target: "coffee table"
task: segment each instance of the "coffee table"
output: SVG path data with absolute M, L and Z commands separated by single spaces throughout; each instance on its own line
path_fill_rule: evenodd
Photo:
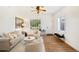
M 24 39 L 25 43 L 25 51 L 28 52 L 45 52 L 45 50 L 42 37 L 40 37 L 37 39 L 34 37 L 29 37 L 31 38 L 27 37 Z

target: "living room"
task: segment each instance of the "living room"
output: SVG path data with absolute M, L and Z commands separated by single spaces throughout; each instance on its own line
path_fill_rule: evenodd
M 78 17 L 79 13 L 78 14 L 79 10 L 79 7 L 67 6 L 69 7 L 65 6 L 3 6 L 5 7 L 0 6 L 0 17 L 1 15 L 0 20 L 0 36 L 6 35 L 5 36 L 9 35 L 11 37 L 9 38 L 10 37 L 6 38 L 3 39 L 8 39 L 10 40 L 16 37 L 17 36 L 13 34 L 18 34 L 16 35 L 20 37 L 17 39 L 21 39 L 21 38 L 24 40 L 25 32 L 26 34 L 26 36 L 33 36 L 36 32 L 40 32 L 37 30 L 39 29 L 41 30 L 41 36 L 45 37 L 43 36 L 45 35 L 52 36 L 56 33 L 60 35 L 60 36 L 64 35 L 64 37 L 62 38 L 58 38 L 60 39 L 65 42 L 70 46 L 76 50 L 74 51 L 79 51 L 79 44 L 78 46 L 79 40 L 78 41 L 79 37 L 78 35 L 79 35 L 78 31 L 79 29 L 78 27 L 79 23 L 79 15 Z M 25 44 L 24 41 L 22 42 L 22 40 L 18 41 L 18 40 L 16 41 L 15 39 L 16 43 L 16 44 L 12 42 L 11 44 L 10 42 L 10 45 L 14 44 L 11 49 L 10 48 L 6 48 L 6 46 L 7 42 L 4 47 L 4 45 L 1 45 L 0 49 L 2 49 L 2 51 L 7 49 L 10 49 L 10 53 L 11 52 L 22 52 L 20 51 L 15 49 L 25 49 L 25 47 L 17 48 L 18 46 L 22 46 L 20 45 L 17 46 L 17 43 L 18 45 L 21 41 L 22 43 L 23 44 Z M 38 28 L 34 30 L 35 29 L 31 28 L 32 25 L 30 24 L 32 20 L 39 20 L 36 22 L 39 22 L 39 27 L 37 26 Z M 40 52 L 45 52 L 46 49 L 44 44 L 43 41 L 45 40 L 42 40 L 43 38 L 41 40 L 40 42 L 43 42 L 39 44 L 35 44 L 39 46 L 36 47 L 38 47 L 40 46 L 39 50 L 42 46 L 43 47 L 41 51 L 37 51 Z M 43 9 L 44 9 L 44 11 L 40 11 L 37 9 L 35 8 L 40 7 Z M 31 53 L 31 50 L 34 50 L 31 48 L 35 48 L 30 46 L 30 48 L 26 48 L 26 50 L 30 50 Z M 20 22 L 17 20 L 21 20 L 21 22 L 23 22 L 18 25 L 16 23 Z M 59 21 L 64 20 L 63 23 L 64 24 L 60 25 L 61 22 L 62 24 L 62 22 Z M 21 51 L 24 52 L 28 52 L 30 51 Z M 38 37 L 40 34 L 40 33 L 38 33 Z M 55 35 L 57 37 L 58 39 L 57 35 Z M 36 39 L 33 37 L 32 37 L 32 38 Z M 1 48 L 2 46 L 3 48 L 3 49 Z M 50 51 L 53 52 L 53 51 L 54 50 Z M 64 28 L 59 28 L 62 27 Z M 2 41 L 2 36 L 1 39 Z M 56 49 L 55 52 L 57 51 Z M 60 51 L 62 52 L 61 49 Z M 8 44 L 7 46 L 9 46 Z

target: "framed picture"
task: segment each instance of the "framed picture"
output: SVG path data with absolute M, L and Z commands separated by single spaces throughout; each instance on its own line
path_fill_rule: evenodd
M 24 26 L 23 27 L 24 21 L 25 20 L 19 17 L 15 17 L 15 26 L 16 30 L 18 28 L 23 28 Z

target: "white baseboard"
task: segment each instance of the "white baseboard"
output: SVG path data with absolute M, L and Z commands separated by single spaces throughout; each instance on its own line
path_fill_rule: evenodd
M 77 51 L 79 51 L 79 50 L 72 45 L 69 41 L 65 40 L 64 41 L 64 42 L 71 46 L 73 48 Z

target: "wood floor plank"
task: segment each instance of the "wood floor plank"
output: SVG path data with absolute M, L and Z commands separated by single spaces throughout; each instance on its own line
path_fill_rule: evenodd
M 54 36 L 45 36 L 44 39 L 44 43 L 46 52 L 75 52 L 77 51 L 63 41 L 59 39 Z

